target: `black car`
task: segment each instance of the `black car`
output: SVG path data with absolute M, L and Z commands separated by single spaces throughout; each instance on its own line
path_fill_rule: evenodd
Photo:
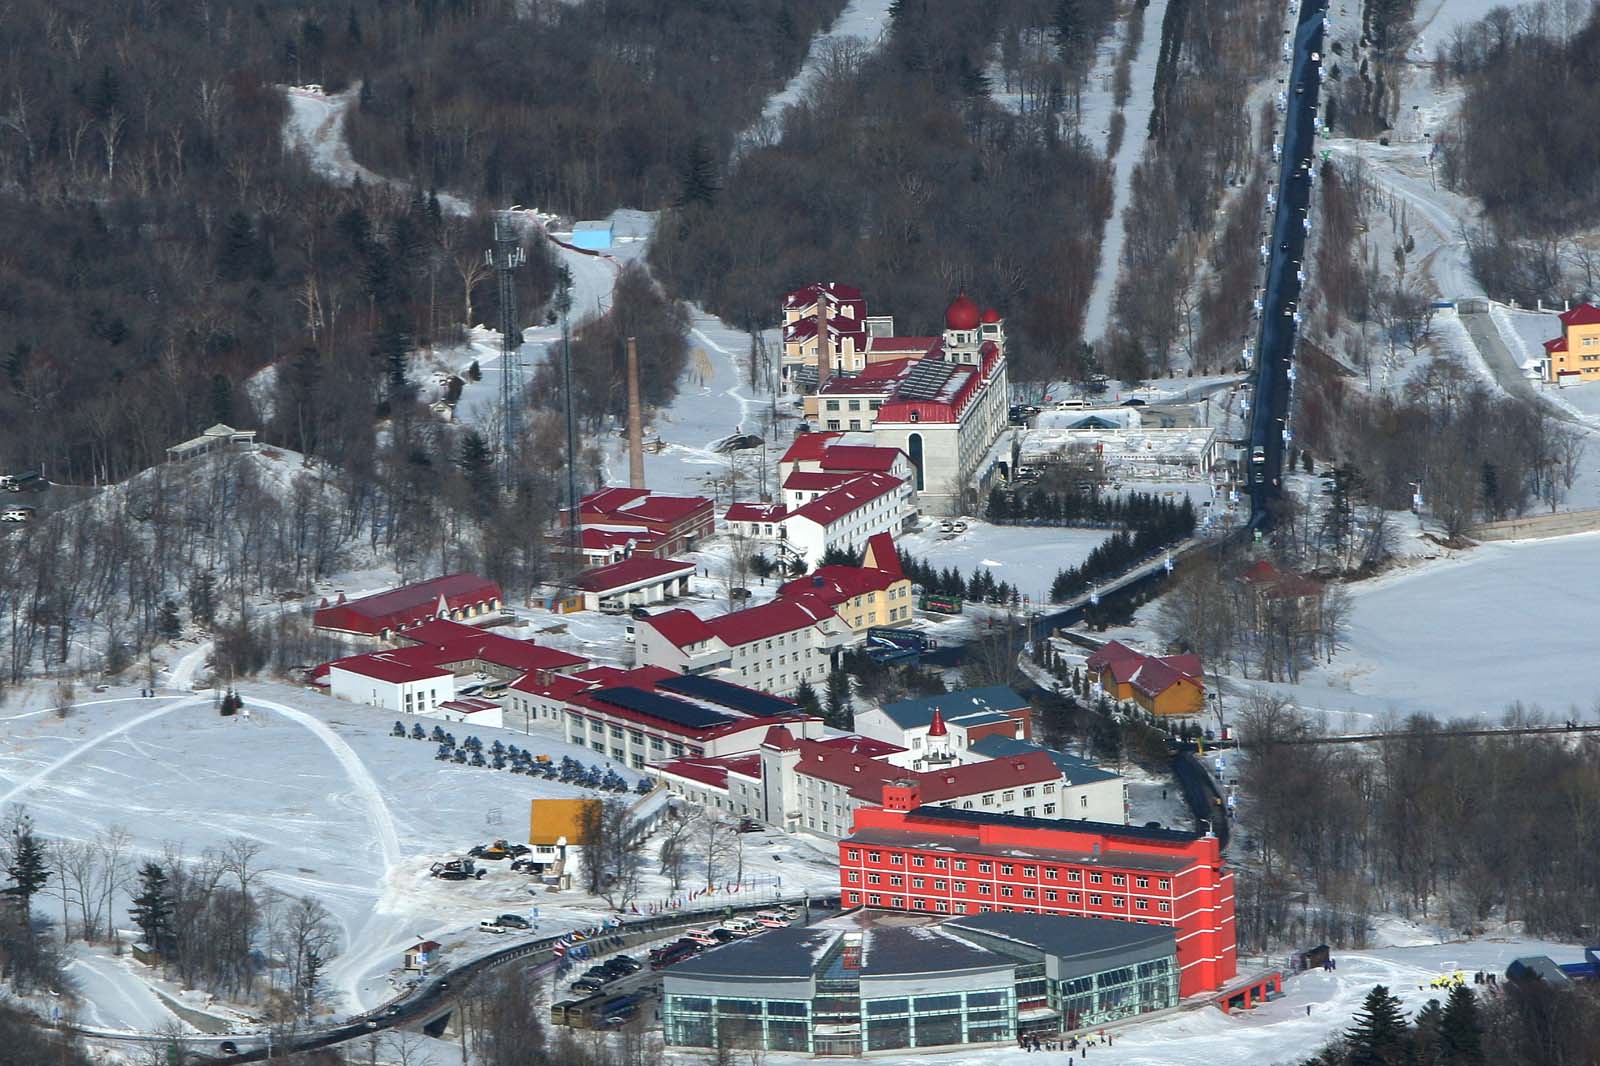
M 604 982 L 588 978 L 582 978 L 572 983 L 569 987 L 570 991 L 575 992 L 594 993 L 602 991 L 604 987 Z
M 604 965 L 597 965 L 585 971 L 582 977 L 598 980 L 608 980 L 612 979 L 610 972 Z
M 642 968 L 642 964 L 638 960 L 631 956 L 626 954 L 619 954 L 614 956 L 612 961 L 626 963 L 632 966 L 636 970 Z
M 531 928 L 530 923 L 524 918 L 518 915 L 512 914 L 502 914 L 496 920 L 502 927 L 526 930 Z
M 739 935 L 730 930 L 721 928 L 714 928 L 709 931 L 712 936 L 721 943 L 728 943 L 734 940 L 740 939 Z
M 218 1048 L 219 1052 L 226 1055 L 233 1055 L 238 1053 L 238 1046 L 233 1040 L 224 1040 L 219 1043 Z

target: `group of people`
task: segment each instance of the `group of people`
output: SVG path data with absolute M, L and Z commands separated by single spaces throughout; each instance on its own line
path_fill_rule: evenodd
M 1089 1048 L 1096 1045 L 1110 1047 L 1113 1039 L 1111 1034 L 1102 1031 L 1092 1036 L 1072 1037 L 1065 1040 L 1042 1041 L 1038 1036 L 1023 1035 L 1018 1038 L 1020 1048 L 1028 1052 L 1051 1051 L 1066 1051 L 1073 1054 L 1081 1053 L 1086 1063 Z M 1075 1059 L 1069 1055 L 1067 1066 L 1073 1066 Z

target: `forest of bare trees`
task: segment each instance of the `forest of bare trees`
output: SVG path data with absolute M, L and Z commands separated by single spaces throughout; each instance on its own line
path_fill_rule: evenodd
M 1131 201 L 1124 215 L 1126 236 L 1114 298 L 1115 325 L 1099 358 L 1108 371 L 1130 381 L 1170 371 L 1172 354 L 1180 347 L 1191 352 L 1197 367 L 1215 369 L 1236 361 L 1248 320 L 1249 297 L 1258 266 L 1253 239 L 1264 193 L 1262 156 L 1265 145 L 1245 104 L 1249 86 L 1274 61 L 1281 7 L 1263 0 L 1173 0 L 1161 27 L 1162 39 L 1150 129 L 1129 131 L 1127 135 L 1150 138 L 1132 178 Z M 1218 241 L 1216 209 L 1229 188 L 1237 188 Z
M 449 188 L 499 205 L 517 203 L 582 218 L 606 214 L 620 206 L 654 209 L 673 201 L 696 150 L 725 159 L 739 133 L 758 119 L 764 101 L 798 69 L 813 35 L 834 20 L 845 0 L 674 0 L 618 0 L 577 4 L 550 1 L 527 5 L 481 4 L 472 15 L 438 18 L 416 29 L 418 37 L 400 36 L 399 24 L 417 20 L 383 5 L 363 23 L 362 87 L 348 126 L 354 156 L 379 173 L 411 177 L 426 188 Z M 398 56 L 386 62 L 368 41 L 375 21 L 385 26 Z
M 902 333 L 934 333 L 953 294 L 962 288 L 1004 312 L 1009 324 L 1014 377 L 1084 372 L 1081 349 L 1082 314 L 1092 280 L 1096 236 L 1110 203 L 1105 166 L 1065 116 L 1069 92 L 1105 27 L 1109 4 L 1067 4 L 1067 56 L 1058 55 L 1062 34 L 1055 5 L 1030 0 L 960 1 L 936 5 L 909 1 L 894 6 L 889 40 L 875 55 L 840 46 L 804 101 L 785 112 L 781 140 L 742 152 L 724 175 L 662 217 L 650 262 L 667 285 L 741 327 L 772 320 L 777 294 L 822 276 L 863 287 L 875 310 L 894 314 Z M 995 104 L 985 64 L 993 42 L 1053 33 L 1059 49 L 1047 105 L 1018 115 Z
M 1388 728 L 1421 735 L 1374 745 L 1287 743 L 1319 736 L 1323 728 L 1276 697 L 1259 694 L 1238 717 L 1246 755 L 1239 785 L 1250 803 L 1240 812 L 1249 833 L 1237 858 L 1244 866 L 1239 885 L 1241 950 L 1257 951 L 1320 939 L 1360 947 L 1374 915 L 1390 911 L 1454 929 L 1469 930 L 1491 921 L 1521 921 L 1530 935 L 1576 941 L 1600 920 L 1600 898 L 1593 891 L 1600 865 L 1600 748 L 1588 735 L 1462 737 L 1458 730 L 1477 727 L 1416 716 L 1388 723 Z M 1539 712 L 1517 704 L 1501 718 L 1509 726 L 1544 722 Z M 1308 888 L 1316 894 L 1317 914 L 1293 900 Z

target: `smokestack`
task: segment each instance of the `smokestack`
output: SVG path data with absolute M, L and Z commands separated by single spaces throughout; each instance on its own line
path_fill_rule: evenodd
M 817 287 L 817 306 L 816 310 L 818 357 L 817 361 L 818 381 L 818 392 L 831 375 L 832 370 L 831 349 L 829 341 L 827 323 L 827 309 L 824 283 L 818 282 Z
M 630 487 L 636 489 L 646 488 L 643 454 L 642 425 L 642 407 L 640 393 L 636 338 L 630 336 L 627 340 L 627 398 L 629 467 Z

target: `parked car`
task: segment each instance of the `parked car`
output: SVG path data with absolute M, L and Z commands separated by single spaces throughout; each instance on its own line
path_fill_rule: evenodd
M 623 967 L 630 973 L 637 972 L 642 969 L 642 964 L 636 959 L 628 955 L 622 954 L 614 957 L 610 960 L 610 964 Z
M 507 931 L 496 919 L 485 919 L 480 922 L 479 931 L 497 934 L 501 934 Z
M 219 1043 L 218 1048 L 219 1052 L 226 1055 L 231 1055 L 238 1054 L 238 1046 L 233 1040 L 224 1040 Z
M 741 938 L 739 934 L 727 929 L 718 927 L 710 930 L 710 934 L 719 944 L 728 943 Z
M 583 993 L 596 993 L 604 990 L 604 982 L 588 978 L 582 978 L 569 985 L 569 991 Z
M 515 914 L 503 914 L 496 919 L 500 925 L 510 929 L 528 930 L 532 926 L 527 919 Z
M 690 929 L 684 935 L 684 939 L 703 946 L 713 946 L 719 942 L 710 929 Z

